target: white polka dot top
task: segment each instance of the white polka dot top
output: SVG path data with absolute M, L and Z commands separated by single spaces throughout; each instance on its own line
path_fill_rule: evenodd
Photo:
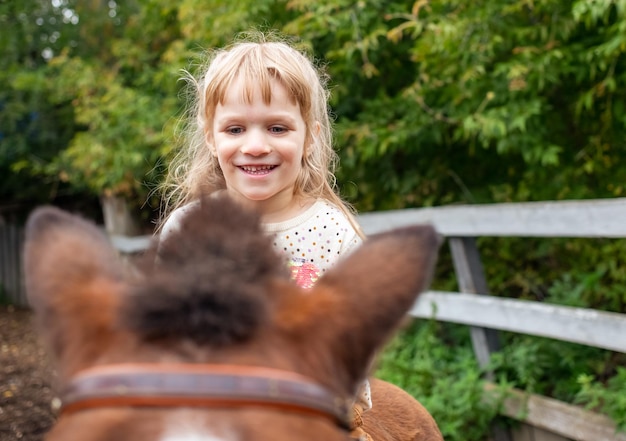
M 350 222 L 340 209 L 325 200 L 318 200 L 302 214 L 286 221 L 275 223 L 264 223 L 264 228 L 273 238 L 273 244 L 277 252 L 287 259 L 292 270 L 292 277 L 301 287 L 311 287 L 318 277 L 335 264 L 341 256 L 348 253 L 361 243 L 361 239 L 354 229 Z

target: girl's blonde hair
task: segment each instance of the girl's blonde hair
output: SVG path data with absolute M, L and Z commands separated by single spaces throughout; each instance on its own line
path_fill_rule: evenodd
M 336 191 L 335 170 L 338 158 L 332 144 L 332 128 L 329 114 L 327 77 L 306 55 L 283 41 L 268 41 L 264 35 L 258 35 L 255 41 L 238 41 L 229 47 L 209 52 L 209 60 L 204 70 L 197 79 L 186 71 L 186 78 L 193 91 L 185 134 L 186 142 L 170 163 L 168 175 L 162 187 L 164 193 L 161 226 L 173 210 L 201 197 L 226 188 L 226 182 L 211 145 L 213 120 L 217 105 L 224 103 L 227 91 L 235 80 L 244 80 L 243 99 L 250 103 L 258 87 L 265 103 L 270 104 L 272 93 L 272 81 L 278 80 L 287 90 L 299 107 L 306 125 L 306 137 L 301 172 L 296 181 L 295 189 L 296 195 L 325 199 L 334 204 L 344 212 L 360 234 L 360 229 L 353 218 L 353 209 L 339 197 Z

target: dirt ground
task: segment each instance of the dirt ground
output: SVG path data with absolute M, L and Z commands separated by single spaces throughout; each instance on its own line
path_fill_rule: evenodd
M 51 405 L 55 395 L 53 390 L 54 374 L 45 351 L 38 339 L 31 322 L 32 314 L 28 310 L 0 305 L 0 441 L 40 441 L 55 419 L 56 414 Z

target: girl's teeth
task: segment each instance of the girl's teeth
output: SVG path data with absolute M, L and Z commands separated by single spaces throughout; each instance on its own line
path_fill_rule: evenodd
M 241 167 L 244 171 L 252 173 L 255 173 L 267 171 L 271 170 L 274 167 L 270 165 L 266 165 L 268 166 L 243 166 Z

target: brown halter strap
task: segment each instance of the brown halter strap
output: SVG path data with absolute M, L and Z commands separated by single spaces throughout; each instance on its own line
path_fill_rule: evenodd
M 70 382 L 63 395 L 61 412 L 67 414 L 86 409 L 127 406 L 136 407 L 191 407 L 224 408 L 249 406 L 270 407 L 281 410 L 292 411 L 329 418 L 342 428 L 349 429 L 349 407 L 346 401 L 308 378 L 291 372 L 262 367 L 230 365 L 192 364 L 118 364 L 95 367 L 79 372 Z

